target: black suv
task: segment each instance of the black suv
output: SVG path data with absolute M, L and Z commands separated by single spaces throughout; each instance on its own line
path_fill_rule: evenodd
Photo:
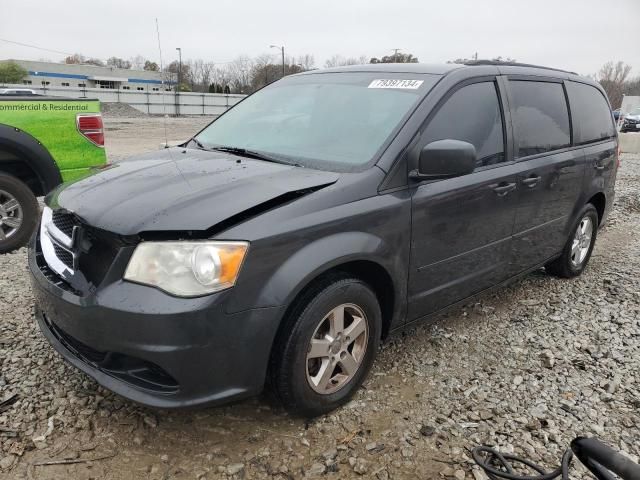
M 552 274 L 569 278 L 580 274 L 588 263 L 598 230 L 612 204 L 619 152 L 616 131 L 607 97 L 595 82 L 568 72 L 538 67 L 481 63 L 469 65 L 382 64 L 317 71 L 286 77 L 242 101 L 183 145 L 124 161 L 85 179 L 58 188 L 47 197 L 40 230 L 31 242 L 29 262 L 36 302 L 36 318 L 45 336 L 64 358 L 108 388 L 138 402 L 160 408 L 220 403 L 257 394 L 268 384 L 288 409 L 303 415 L 317 415 L 343 404 L 364 381 L 373 363 L 381 338 L 542 266 Z

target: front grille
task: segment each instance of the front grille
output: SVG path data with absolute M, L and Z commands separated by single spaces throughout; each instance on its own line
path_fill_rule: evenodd
M 73 215 L 66 213 L 57 211 L 53 213 L 52 220 L 54 225 L 63 233 L 68 237 L 72 239 L 73 229 L 76 223 Z
M 61 210 L 53 212 L 50 208 L 44 207 L 39 246 L 50 270 L 84 293 L 95 291 L 105 279 L 114 260 L 125 243 L 121 237 L 112 233 L 97 229 L 83 223 L 73 214 L 67 213 Z
M 35 257 L 36 263 L 41 272 L 45 277 L 49 281 L 53 284 L 59 288 L 76 296 L 81 296 L 81 292 L 72 287 L 69 283 L 64 280 L 55 272 L 49 267 L 38 245 L 36 250 Z
M 53 245 L 55 254 L 62 263 L 72 270 L 74 269 L 74 263 L 73 254 L 64 248 L 60 246 L 54 242 Z
M 114 234 L 83 225 L 81 228 L 82 232 L 82 237 L 86 244 L 89 248 L 85 251 L 81 251 L 78 257 L 77 267 L 89 281 L 96 286 L 100 285 L 105 278 L 119 251 L 124 243 Z

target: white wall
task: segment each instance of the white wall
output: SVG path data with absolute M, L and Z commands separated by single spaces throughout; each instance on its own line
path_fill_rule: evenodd
M 627 113 L 637 107 L 640 107 L 640 96 L 632 96 L 624 95 L 622 103 L 621 110 L 623 113 Z
M 245 95 L 232 94 L 188 93 L 161 92 L 128 90 L 115 90 L 95 88 L 60 87 L 44 88 L 31 85 L 8 85 L 8 87 L 19 88 L 30 88 L 43 95 L 73 98 L 95 98 L 104 103 L 117 102 L 125 103 L 145 113 L 159 115 L 165 114 L 170 115 L 205 115 L 209 116 L 221 114 L 244 98 Z

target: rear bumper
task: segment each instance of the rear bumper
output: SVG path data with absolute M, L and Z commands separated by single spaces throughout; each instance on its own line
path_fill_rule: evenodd
M 120 281 L 86 297 L 81 297 L 59 287 L 42 272 L 33 249 L 28 253 L 35 303 L 36 318 L 42 332 L 55 349 L 70 363 L 105 387 L 133 401 L 153 407 L 170 408 L 218 404 L 258 394 L 263 388 L 271 347 L 283 310 L 279 307 L 250 310 L 235 314 L 225 314 L 224 309 L 225 292 L 197 299 L 180 299 L 169 296 L 155 289 Z

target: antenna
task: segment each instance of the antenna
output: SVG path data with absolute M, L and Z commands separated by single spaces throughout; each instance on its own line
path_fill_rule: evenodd
M 164 73 L 162 53 L 160 37 L 159 29 L 159 25 L 157 16 L 155 20 L 156 24 L 157 38 L 158 44 L 160 63 L 161 80 L 162 90 L 163 119 L 165 142 L 165 148 L 169 147 L 168 143 L 167 130 L 167 119 L 165 99 L 166 89 L 164 84 L 165 80 Z

